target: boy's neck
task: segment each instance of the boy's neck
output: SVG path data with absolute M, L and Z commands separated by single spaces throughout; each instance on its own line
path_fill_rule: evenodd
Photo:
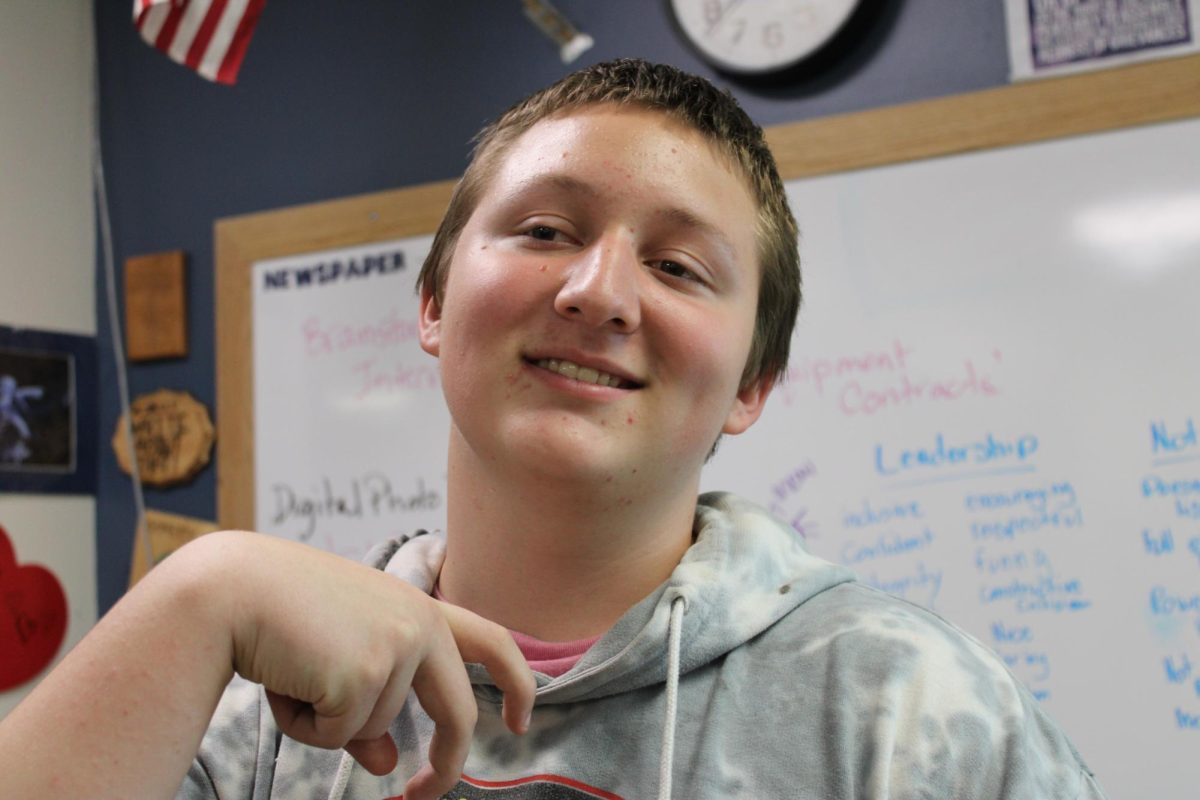
M 520 470 L 488 468 L 452 443 L 450 450 L 447 557 L 440 577 L 440 588 L 448 600 L 504 626 L 546 641 L 567 641 L 598 635 L 608 630 L 624 612 L 648 595 L 669 576 L 691 543 L 698 475 L 686 481 L 676 475 L 666 480 L 640 480 L 633 486 L 568 477 L 524 473 Z

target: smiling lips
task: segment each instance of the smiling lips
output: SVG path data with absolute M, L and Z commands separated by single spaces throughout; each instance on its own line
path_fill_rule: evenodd
M 535 366 L 581 382 L 595 384 L 601 386 L 628 389 L 638 388 L 637 384 L 614 375 L 590 367 L 582 366 L 570 361 L 559 359 L 539 359 L 533 362 Z

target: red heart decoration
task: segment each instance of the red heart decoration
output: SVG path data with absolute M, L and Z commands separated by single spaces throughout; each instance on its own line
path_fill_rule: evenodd
M 12 544 L 4 528 L 0 526 L 0 691 L 11 689 L 31 679 L 52 662 L 65 638 L 67 619 L 66 596 L 60 583 L 53 573 L 39 565 L 18 566 Z

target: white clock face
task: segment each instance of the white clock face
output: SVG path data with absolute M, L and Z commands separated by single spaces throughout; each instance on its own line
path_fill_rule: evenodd
M 862 0 L 670 0 L 670 5 L 684 34 L 708 61 L 720 69 L 742 74 L 758 74 L 772 72 L 798 63 L 821 48 L 842 28 Z

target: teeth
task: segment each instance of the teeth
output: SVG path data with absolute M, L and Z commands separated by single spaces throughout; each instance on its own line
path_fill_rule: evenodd
M 537 366 L 578 381 L 605 386 L 618 387 L 621 383 L 621 379 L 617 377 L 589 367 L 582 367 L 572 362 L 554 359 L 541 359 L 536 362 Z

